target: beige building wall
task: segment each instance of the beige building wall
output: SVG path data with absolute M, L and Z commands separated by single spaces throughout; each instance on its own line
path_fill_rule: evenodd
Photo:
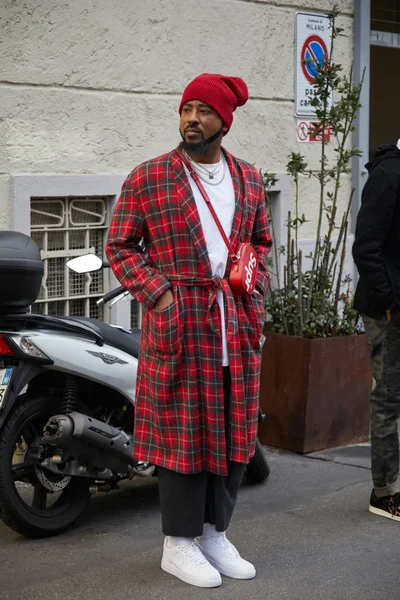
M 22 0 L 3 0 L 0 15 L 1 48 L 0 75 L 0 165 L 0 228 L 10 227 L 13 192 L 9 175 L 23 174 L 113 174 L 128 173 L 134 165 L 171 149 L 179 142 L 177 109 L 183 88 L 196 75 L 205 71 L 242 76 L 248 84 L 251 98 L 248 104 L 237 112 L 232 129 L 224 144 L 229 150 L 260 168 L 284 174 L 288 154 L 293 150 L 304 152 L 311 167 L 318 168 L 319 144 L 297 144 L 296 139 L 297 120 L 294 115 L 294 53 L 295 19 L 297 11 L 324 12 L 337 3 L 342 13 L 337 24 L 345 29 L 338 42 L 335 59 L 348 68 L 353 58 L 353 0 L 201 0 Z M 310 239 L 315 235 L 316 185 L 305 182 L 301 208 L 312 221 L 304 227 L 302 237 Z M 349 193 L 350 183 L 342 189 L 343 205 Z

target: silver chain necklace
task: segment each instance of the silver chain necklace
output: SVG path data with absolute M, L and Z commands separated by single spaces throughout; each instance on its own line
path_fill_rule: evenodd
M 221 154 L 221 157 L 214 169 L 212 170 L 207 169 L 205 166 L 195 161 L 188 155 L 186 151 L 183 152 L 186 157 L 194 167 L 198 169 L 209 177 L 210 179 L 214 179 L 215 176 L 223 165 L 223 157 Z
M 195 161 L 184 151 L 184 154 L 196 171 L 200 179 L 207 184 L 215 186 L 220 184 L 224 180 L 225 174 L 225 161 L 222 155 L 221 158 L 216 168 L 210 171 L 205 167 Z M 216 176 L 220 173 L 219 171 L 222 166 L 222 176 L 220 180 L 215 180 Z M 207 177 L 204 176 L 207 175 Z

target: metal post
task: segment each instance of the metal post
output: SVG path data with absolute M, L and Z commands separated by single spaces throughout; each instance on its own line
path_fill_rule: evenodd
M 360 102 L 362 106 L 359 111 L 353 134 L 353 145 L 361 149 L 362 153 L 362 157 L 353 159 L 352 170 L 352 185 L 355 191 L 352 209 L 351 230 L 355 231 L 356 218 L 361 202 L 361 193 L 367 177 L 367 172 L 364 166 L 369 157 L 369 105 L 370 83 L 370 28 L 371 0 L 354 0 L 354 81 L 355 85 L 359 85 L 365 68 L 364 79 Z

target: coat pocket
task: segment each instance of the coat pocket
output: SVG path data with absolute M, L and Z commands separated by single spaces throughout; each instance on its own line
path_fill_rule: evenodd
M 176 300 L 162 310 L 157 310 L 151 309 L 148 313 L 148 323 L 149 333 L 148 346 L 157 352 L 168 355 L 173 355 L 178 353 L 181 347 L 178 305 Z
M 252 295 L 243 296 L 245 310 L 248 320 L 248 336 L 254 349 L 260 350 L 262 346 L 263 340 L 262 332 L 265 324 L 265 314 L 264 299 L 262 295 L 256 292 L 255 291 Z

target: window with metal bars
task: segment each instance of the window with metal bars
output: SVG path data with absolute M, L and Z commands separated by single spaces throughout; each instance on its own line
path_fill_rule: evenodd
M 66 263 L 68 259 L 86 253 L 93 252 L 104 260 L 104 249 L 109 221 L 109 208 L 111 197 L 97 197 L 31 198 L 31 236 L 41 248 L 45 271 L 40 294 L 31 312 L 60 316 L 85 316 L 108 321 L 108 312 L 97 306 L 96 301 L 109 290 L 109 271 L 100 270 L 90 274 L 77 274 L 67 268 Z

